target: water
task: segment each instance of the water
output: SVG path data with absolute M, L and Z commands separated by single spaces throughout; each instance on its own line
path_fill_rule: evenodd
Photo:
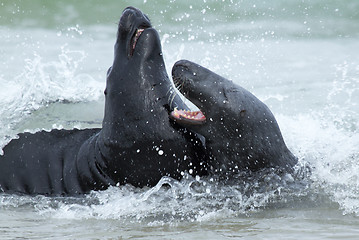
M 277 119 L 288 146 L 300 160 L 294 175 L 283 176 L 264 172 L 251 176 L 243 173 L 235 184 L 224 185 L 211 178 L 186 178 L 179 182 L 165 177 L 153 188 L 136 189 L 130 186 L 114 187 L 102 192 L 93 192 L 81 198 L 52 198 L 37 196 L 0 195 L 0 239 L 128 239 L 222 239 L 235 238 L 258 239 L 356 239 L 359 233 L 359 125 L 359 2 L 355 0 L 339 1 L 286 1 L 240 1 L 218 0 L 188 1 L 171 0 L 141 1 L 30 1 L 0 1 L 0 143 L 2 147 L 20 132 L 57 128 L 81 128 L 101 126 L 104 102 L 103 93 L 106 71 L 111 64 L 118 20 L 125 6 L 133 5 L 146 12 L 160 33 L 168 72 L 175 61 L 184 58 L 201 64 L 249 89 L 271 108 Z

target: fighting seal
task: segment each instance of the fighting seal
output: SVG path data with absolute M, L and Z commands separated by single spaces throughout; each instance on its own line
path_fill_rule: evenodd
M 209 164 L 213 173 L 217 173 L 227 175 L 245 170 L 255 171 L 266 168 L 281 168 L 286 171 L 290 171 L 297 161 L 297 158 L 290 152 L 285 143 L 278 125 L 272 113 L 266 105 L 248 91 L 232 82 L 197 64 L 186 60 L 181 60 L 174 64 L 172 71 L 172 75 L 174 83 L 180 92 L 200 109 L 200 111 L 192 112 L 180 109 L 176 109 L 170 113 L 172 118 L 180 124 L 199 133 L 205 137 L 207 150 L 210 156 Z
M 4 155 L 0 157 L 0 191 L 30 194 L 61 195 L 70 195 L 86 193 L 92 190 L 101 190 L 117 184 L 131 184 L 136 187 L 153 186 L 164 176 L 180 179 L 185 171 L 195 174 L 202 170 L 202 143 L 195 135 L 188 131 L 177 130 L 173 122 L 169 121 L 168 114 L 174 107 L 187 109 L 187 107 L 178 96 L 172 94 L 172 85 L 167 75 L 161 49 L 160 39 L 157 32 L 152 26 L 148 17 L 136 8 L 129 7 L 124 10 L 119 23 L 117 39 L 114 50 L 114 59 L 112 67 L 108 70 L 105 94 L 105 113 L 101 129 L 67 130 L 54 130 L 50 132 L 24 133 L 19 134 L 19 138 L 13 140 L 3 149 Z

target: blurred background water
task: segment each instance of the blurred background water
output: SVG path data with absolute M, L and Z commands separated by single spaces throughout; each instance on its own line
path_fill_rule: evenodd
M 57 128 L 73 128 L 100 127 L 103 115 L 105 79 L 106 72 L 112 61 L 118 21 L 124 8 L 131 5 L 139 8 L 148 15 L 161 37 L 166 64 L 169 74 L 175 61 L 185 59 L 199 63 L 247 88 L 268 105 L 276 117 L 288 146 L 300 160 L 295 174 L 281 177 L 275 174 L 260 174 L 256 179 L 241 175 L 236 185 L 226 186 L 210 178 L 186 178 L 179 182 L 164 177 L 155 188 L 136 189 L 128 185 L 89 194 L 81 198 L 51 198 L 40 196 L 28 196 L 0 195 L 0 239 L 7 239 L 120 239 L 124 238 L 159 239 L 223 239 L 244 237 L 248 239 L 328 239 L 356 239 L 359 234 L 359 105 L 359 2 L 355 0 L 297 0 L 253 1 L 211 0 L 190 1 L 182 0 L 94 1 L 0 0 L 0 131 L 0 147 L 5 146 L 18 132 Z

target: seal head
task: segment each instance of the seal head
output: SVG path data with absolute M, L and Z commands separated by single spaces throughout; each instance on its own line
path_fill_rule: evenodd
M 105 113 L 99 140 L 101 153 L 106 162 L 107 169 L 114 169 L 109 173 L 110 177 L 121 184 L 130 183 L 135 186 L 154 186 L 162 176 L 170 176 L 174 178 L 181 178 L 184 170 L 196 174 L 200 171 L 201 153 L 202 144 L 195 134 L 188 131 L 178 131 L 168 117 L 169 111 L 175 108 L 188 109 L 179 96 L 172 94 L 175 90 L 167 74 L 161 48 L 160 38 L 156 30 L 152 26 L 147 16 L 136 8 L 130 7 L 125 9 L 120 20 L 115 48 L 114 62 L 107 75 L 107 83 L 105 93 Z
M 229 174 L 238 170 L 248 169 L 254 171 L 264 168 L 279 167 L 289 169 L 295 164 L 297 160 L 289 150 L 285 144 L 278 125 L 273 115 L 267 106 L 252 94 L 243 88 L 207 69 L 195 63 L 184 60 L 180 60 L 173 66 L 172 73 L 174 83 L 180 92 L 197 106 L 205 117 L 207 121 L 198 121 L 198 124 L 194 125 L 192 120 L 187 120 L 187 117 L 175 109 L 170 115 L 172 119 L 177 120 L 182 125 L 197 132 L 206 138 L 206 146 L 212 158 L 210 165 L 212 166 L 214 172 L 221 172 L 225 174 Z

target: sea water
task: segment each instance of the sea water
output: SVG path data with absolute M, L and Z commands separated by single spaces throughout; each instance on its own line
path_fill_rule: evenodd
M 284 176 L 268 170 L 250 175 L 245 173 L 239 174 L 235 183 L 225 184 L 211 177 L 193 177 L 185 175 L 183 180 L 177 181 L 167 177 L 162 178 L 155 187 L 141 189 L 130 186 L 112 187 L 105 191 L 89 193 L 81 198 L 63 197 L 27 196 L 0 194 L 0 239 L 237 239 L 357 239 L 359 234 L 359 4 L 357 0 L 244 1 L 218 0 L 182 1 L 178 0 L 104 1 L 80 1 L 0 0 L 0 131 L 0 147 L 4 146 L 19 133 L 25 131 L 35 132 L 41 130 L 100 127 L 103 116 L 105 79 L 107 69 L 112 63 L 118 21 L 124 8 L 131 5 L 139 8 L 149 16 L 160 35 L 167 69 L 169 73 L 175 61 L 185 59 L 196 62 L 248 89 L 269 106 L 276 117 L 288 147 L 299 159 L 295 172 Z

